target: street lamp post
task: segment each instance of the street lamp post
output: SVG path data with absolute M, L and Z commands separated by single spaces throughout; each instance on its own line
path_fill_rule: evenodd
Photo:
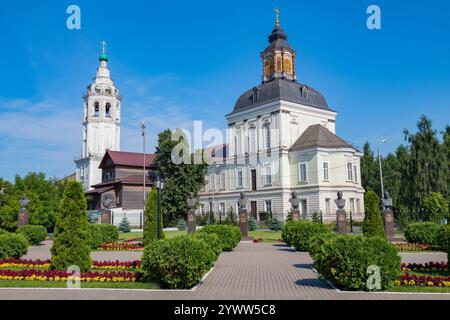
M 143 213 L 140 223 L 142 228 L 143 221 L 145 216 L 146 206 L 146 193 L 145 189 L 146 185 L 146 161 L 145 142 L 145 129 L 146 127 L 143 121 L 140 122 L 142 132 L 143 142 Z
M 164 187 L 164 183 L 160 176 L 158 175 L 156 176 L 155 185 L 157 189 L 157 239 L 160 240 L 161 238 L 161 193 Z
M 380 173 L 381 191 L 381 198 L 385 197 L 384 196 L 384 192 L 383 177 L 382 169 L 381 158 L 380 149 L 380 145 L 387 142 L 387 141 L 385 138 L 378 143 L 378 153 L 379 169 Z
M 212 224 L 212 219 L 211 219 L 213 211 L 213 206 L 212 208 L 213 202 L 213 201 L 212 197 L 209 198 L 210 210 L 208 218 L 209 223 L 207 224 Z

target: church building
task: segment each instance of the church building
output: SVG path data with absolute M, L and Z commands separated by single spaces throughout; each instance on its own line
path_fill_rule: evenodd
M 105 154 L 106 150 L 111 150 L 120 151 L 120 132 L 121 110 L 121 98 L 118 90 L 110 76 L 110 71 L 108 65 L 108 59 L 105 48 L 107 43 L 103 42 L 103 51 L 99 58 L 100 66 L 98 67 L 96 76 L 91 84 L 87 87 L 87 91 L 83 98 L 84 102 L 83 133 L 81 156 L 75 159 L 76 169 L 76 180 L 82 183 L 86 191 L 92 190 L 92 186 L 102 182 L 102 171 L 99 166 Z
M 298 75 L 296 67 L 298 60 L 297 53 L 289 44 L 287 35 L 280 26 L 277 14 L 276 26 L 269 37 L 269 45 L 261 54 L 263 71 L 262 83 L 246 91 L 238 98 L 233 110 L 226 117 L 228 123 L 227 144 L 211 150 L 211 156 L 215 156 L 213 164 L 209 167 L 206 186 L 200 195 L 201 214 L 212 212 L 223 217 L 232 210 L 237 213 L 239 195 L 242 191 L 246 193 L 249 201 L 247 207 L 249 214 L 257 220 L 264 220 L 268 212 L 280 220 L 285 220 L 291 207 L 289 199 L 293 190 L 298 193 L 302 218 L 311 219 L 314 214 L 321 215 L 324 222 L 336 221 L 336 208 L 334 200 L 338 191 L 342 191 L 346 202 L 346 212 L 351 212 L 355 220 L 363 220 L 364 204 L 364 190 L 361 185 L 360 168 L 360 158 L 362 154 L 351 144 L 336 135 L 336 122 L 337 112 L 330 107 L 321 93 L 309 86 L 297 81 Z

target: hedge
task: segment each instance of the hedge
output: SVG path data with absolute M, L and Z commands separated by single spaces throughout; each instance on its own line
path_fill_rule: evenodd
M 38 225 L 26 225 L 18 228 L 16 232 L 17 234 L 21 234 L 25 236 L 25 237 L 31 245 L 40 245 L 42 241 L 46 240 L 47 234 L 47 230 L 45 227 Z
M 330 233 L 329 229 L 323 224 L 305 220 L 299 220 L 301 221 L 290 222 L 286 224 L 285 228 L 283 228 L 282 237 L 285 242 L 289 245 L 294 246 L 297 251 L 309 251 L 308 241 L 314 236 L 319 235 L 326 235 Z
M 320 251 L 316 251 L 314 257 L 314 266 L 320 274 L 333 283 L 339 288 L 343 290 L 369 290 L 367 284 L 369 276 L 368 271 L 368 266 L 379 266 L 381 279 L 380 277 L 381 290 L 386 289 L 397 279 L 401 272 L 401 260 L 397 253 L 395 248 L 383 238 L 379 237 L 371 237 L 348 235 L 338 235 L 329 239 L 322 244 Z
M 338 236 L 338 234 L 334 233 L 324 233 L 326 234 L 320 233 L 322 234 L 317 234 L 311 237 L 308 242 L 308 251 L 310 255 L 313 259 L 322 249 L 322 245 L 327 241 L 333 238 Z
M 223 249 L 221 240 L 217 234 L 213 233 L 208 233 L 204 232 L 202 233 L 196 233 L 195 232 L 194 237 L 203 241 L 209 245 L 209 246 L 216 256 L 216 258 L 222 253 Z
M 231 251 L 238 245 L 241 240 L 241 233 L 239 228 L 235 226 L 227 225 L 210 225 L 205 227 L 204 227 L 197 232 L 200 233 L 216 234 L 219 238 L 221 242 L 223 251 Z
M 28 250 L 28 242 L 25 236 L 21 234 L 5 233 L 0 234 L 0 259 L 7 259 L 12 258 L 17 259 L 26 254 Z
M 440 227 L 437 223 L 429 222 L 419 222 L 415 223 L 409 224 L 406 228 L 404 232 L 405 239 L 410 243 L 431 244 L 436 245 L 437 237 Z
M 142 258 L 142 269 L 146 280 L 157 282 L 162 288 L 181 289 L 190 288 L 198 283 L 204 275 L 212 266 L 216 259 L 216 255 L 211 248 L 205 241 L 193 236 L 186 235 L 168 239 L 150 241 L 146 246 Z
M 109 243 L 117 241 L 119 237 L 119 232 L 117 227 L 109 224 L 89 224 L 89 228 L 91 236 L 91 244 L 90 244 L 93 249 L 97 248 L 99 244 L 104 243 Z

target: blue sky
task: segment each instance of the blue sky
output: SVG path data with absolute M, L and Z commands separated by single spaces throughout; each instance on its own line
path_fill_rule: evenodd
M 298 51 L 297 66 L 299 81 L 315 88 L 323 94 L 332 108 L 338 111 L 337 134 L 360 147 L 367 141 L 375 144 L 384 137 L 391 142 L 383 147 L 384 153 L 394 150 L 403 140 L 403 128 L 414 129 L 420 115 L 425 114 L 433 120 L 435 128 L 442 131 L 450 118 L 450 2 L 442 0 L 418 1 L 383 0 L 309 1 L 300 0 L 208 1 L 112 1 L 58 0 L 10 1 L 0 0 L 0 36 L 2 43 L 0 54 L 0 175 L 11 180 L 17 172 L 23 175 L 30 171 L 41 171 L 50 176 L 64 176 L 74 171 L 73 157 L 81 152 L 82 94 L 96 72 L 101 39 L 107 41 L 112 76 L 123 95 L 122 150 L 140 151 L 139 120 L 144 119 L 149 123 L 149 150 L 154 148 L 157 133 L 168 127 L 191 127 L 193 120 L 203 120 L 205 128 L 226 128 L 225 114 L 230 113 L 239 94 L 261 82 L 262 69 L 259 54 L 267 44 L 267 38 L 274 25 L 273 7 L 279 6 L 281 11 L 281 25 L 289 37 L 289 42 Z M 382 29 L 374 32 L 366 28 L 366 9 L 371 4 L 380 5 L 382 12 Z M 66 25 L 66 9 L 72 3 L 81 7 L 81 30 L 67 30 Z

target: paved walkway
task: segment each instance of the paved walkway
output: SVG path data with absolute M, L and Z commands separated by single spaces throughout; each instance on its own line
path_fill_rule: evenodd
M 234 252 L 224 252 L 219 258 L 214 268 L 203 283 L 192 291 L 94 289 L 75 290 L 71 289 L 0 289 L 0 299 L 85 299 L 89 300 L 98 299 L 199 299 L 203 300 L 222 299 L 253 299 L 266 300 L 289 299 L 331 299 L 340 300 L 373 299 L 379 300 L 392 299 L 450 299 L 450 294 L 399 294 L 355 292 L 340 292 L 333 289 L 325 282 L 320 280 L 312 268 L 312 262 L 309 254 L 296 252 L 292 249 L 282 244 L 265 244 L 241 243 Z M 124 260 L 131 255 L 139 256 L 139 252 L 93 252 L 94 259 L 106 258 L 103 254 L 114 254 L 114 260 L 118 258 Z M 45 246 L 36 249 L 32 248 L 28 257 L 33 258 L 38 254 L 36 250 L 44 251 Z M 432 258 L 432 254 L 427 257 Z

